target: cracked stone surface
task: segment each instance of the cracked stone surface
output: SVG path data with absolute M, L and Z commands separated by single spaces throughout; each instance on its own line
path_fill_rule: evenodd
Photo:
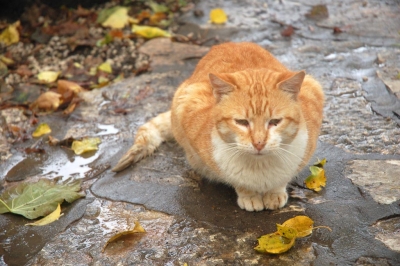
M 152 72 L 82 95 L 84 101 L 68 119 L 57 114 L 41 117 L 41 121 L 53 125 L 55 137 L 62 139 L 67 136 L 99 136 L 103 142 L 93 156 L 77 157 L 70 150 L 48 147 L 44 156 L 33 158 L 25 155 L 21 152 L 36 140 L 10 145 L 3 127 L 6 123 L 27 123 L 24 114 L 14 109 L 0 111 L 0 153 L 2 164 L 0 168 L 1 186 L 27 178 L 65 176 L 69 175 L 83 179 L 87 197 L 71 205 L 63 204 L 64 216 L 48 227 L 36 228 L 25 227 L 26 219 L 8 214 L 0 216 L 0 265 L 184 265 L 333 265 L 400 265 L 399 204 L 400 120 L 398 82 L 394 76 L 400 68 L 399 29 L 400 7 L 396 1 L 363 0 L 350 3 L 339 1 L 327 4 L 329 15 L 326 19 L 315 21 L 305 16 L 318 1 L 201 1 L 194 8 L 203 10 L 206 15 L 212 7 L 223 7 L 230 17 L 225 26 L 207 25 L 208 16 L 197 18 L 190 11 L 181 17 L 176 31 L 182 34 L 192 33 L 210 40 L 200 47 L 188 45 L 186 53 L 174 55 L 183 46 L 166 40 L 152 40 L 140 48 L 142 52 L 153 58 Z M 154 155 L 118 174 L 112 173 L 109 169 L 132 144 L 132 138 L 138 127 L 152 117 L 168 109 L 176 87 L 191 73 L 200 57 L 218 40 L 223 41 L 253 41 L 270 50 L 280 60 L 293 70 L 305 69 L 323 84 L 326 97 L 325 114 L 318 149 L 313 159 L 326 158 L 327 185 L 319 194 L 305 189 L 303 182 L 310 172 L 305 168 L 289 185 L 290 199 L 287 206 L 281 210 L 250 213 L 241 210 L 236 206 L 235 193 L 231 188 L 204 180 L 190 169 L 180 148 L 173 142 L 164 143 Z M 295 246 L 283 255 L 257 254 L 253 249 L 258 236 L 276 231 L 275 225 L 297 215 L 308 215 L 318 225 L 331 227 L 332 232 L 322 228 L 314 230 L 311 236 L 297 240 Z M 130 236 L 110 245 L 102 252 L 107 239 L 116 232 L 131 228 L 137 219 L 148 233 Z M 125 116 L 113 113 L 113 106 L 122 98 L 127 99 Z M 280 33 L 288 25 L 295 26 L 295 33 L 290 37 L 282 37 Z M 333 27 L 343 28 L 342 34 L 333 34 Z M 164 48 L 172 53 L 162 54 Z

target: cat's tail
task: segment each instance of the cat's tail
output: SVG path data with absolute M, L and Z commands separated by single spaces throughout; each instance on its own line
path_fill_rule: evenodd
M 171 113 L 169 110 L 168 112 L 162 113 L 150 120 L 139 128 L 135 138 L 133 146 L 127 151 L 112 170 L 112 171 L 117 172 L 121 171 L 126 168 L 130 165 L 139 161 L 145 157 L 152 154 L 160 145 L 163 142 L 174 138 L 173 137 L 171 126 Z

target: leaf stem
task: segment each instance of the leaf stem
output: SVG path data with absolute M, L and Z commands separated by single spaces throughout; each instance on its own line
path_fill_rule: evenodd
M 5 202 L 1 199 L 0 198 L 0 203 L 1 203 L 7 208 L 9 212 L 13 212 L 12 211 Z

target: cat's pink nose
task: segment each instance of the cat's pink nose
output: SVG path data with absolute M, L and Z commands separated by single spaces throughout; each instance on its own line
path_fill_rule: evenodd
M 259 151 L 260 151 L 265 147 L 265 143 L 263 142 L 256 142 L 258 143 L 253 143 L 253 146 Z

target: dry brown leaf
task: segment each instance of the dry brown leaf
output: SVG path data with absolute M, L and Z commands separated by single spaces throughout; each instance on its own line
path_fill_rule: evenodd
M 32 109 L 37 108 L 41 110 L 48 111 L 53 111 L 58 109 L 62 102 L 62 95 L 52 91 L 48 91 L 40 95 L 38 98 L 31 106 Z
M 57 93 L 61 95 L 63 103 L 66 103 L 71 102 L 72 99 L 80 93 L 83 89 L 80 85 L 74 82 L 65 80 L 58 80 L 57 83 Z

